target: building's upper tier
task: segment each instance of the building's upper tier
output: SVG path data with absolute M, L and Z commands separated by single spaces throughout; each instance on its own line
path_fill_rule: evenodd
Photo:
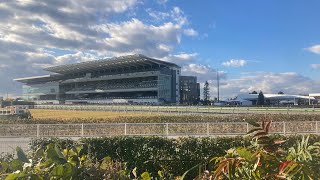
M 116 70 L 121 69 L 125 71 L 128 70 L 128 72 L 135 69 L 139 71 L 143 70 L 145 68 L 157 68 L 155 67 L 163 68 L 167 67 L 168 69 L 175 68 L 180 68 L 179 66 L 173 63 L 168 62 L 155 59 L 139 54 L 124 56 L 117 57 L 104 59 L 79 63 L 69 64 L 49 67 L 44 69 L 44 70 L 52 72 L 57 74 L 21 78 L 13 79 L 17 81 L 24 83 L 30 83 L 41 82 L 54 81 L 63 79 L 71 74 L 87 73 L 96 72 L 103 70 L 103 71 Z
M 173 63 L 162 61 L 147 57 L 143 55 L 139 54 L 124 56 L 123 56 L 111 58 L 86 62 L 71 64 L 56 66 L 45 68 L 44 70 L 61 74 L 69 74 L 83 72 L 89 72 L 93 70 L 108 69 L 113 69 L 127 67 L 133 67 L 133 68 L 141 66 L 160 66 L 175 67 L 180 68 L 179 66 Z

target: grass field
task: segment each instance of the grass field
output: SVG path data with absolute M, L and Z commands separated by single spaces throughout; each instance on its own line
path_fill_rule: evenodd
M 266 116 L 259 114 L 191 114 L 163 114 L 143 112 L 115 112 L 93 111 L 84 111 L 62 110 L 35 109 L 31 109 L 31 111 L 33 118 L 32 120 L 0 120 L 0 124 L 60 124 L 69 123 L 67 124 L 76 123 L 193 123 L 216 122 L 243 122 L 246 120 L 251 120 L 260 121 Z M 294 121 L 320 121 L 320 117 L 319 114 L 306 114 L 303 113 L 299 114 L 272 114 L 267 116 L 275 121 L 287 121 L 285 122 Z

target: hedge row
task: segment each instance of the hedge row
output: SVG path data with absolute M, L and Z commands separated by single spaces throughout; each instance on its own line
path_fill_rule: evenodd
M 251 137 L 221 137 L 211 138 L 207 137 L 199 138 L 190 137 L 186 138 L 171 139 L 159 137 L 123 137 L 88 138 L 77 141 L 58 139 L 39 139 L 32 141 L 31 148 L 34 150 L 40 147 L 53 142 L 57 142 L 63 146 L 67 146 L 76 143 L 80 143 L 85 144 L 86 152 L 91 159 L 98 160 L 108 156 L 117 161 L 126 162 L 129 169 L 137 168 L 139 174 L 146 171 L 152 174 L 157 174 L 158 169 L 176 176 L 181 175 L 189 169 L 200 163 L 206 165 L 212 157 L 223 156 L 227 150 L 233 147 L 240 147 L 249 146 L 251 143 Z M 284 150 L 286 150 L 294 145 L 297 141 L 301 140 L 301 136 L 278 136 L 274 138 L 287 140 L 282 146 Z M 320 142 L 320 136 L 316 135 L 310 135 L 309 143 Z M 198 172 L 194 172 L 195 175 Z

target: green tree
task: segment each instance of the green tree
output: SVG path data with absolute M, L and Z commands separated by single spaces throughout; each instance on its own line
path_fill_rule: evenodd
M 257 105 L 264 105 L 265 99 L 262 91 L 260 91 L 258 95 Z
M 204 104 L 207 105 L 209 104 L 210 96 L 210 89 L 208 81 L 206 81 L 204 85 L 203 92 L 203 94 Z

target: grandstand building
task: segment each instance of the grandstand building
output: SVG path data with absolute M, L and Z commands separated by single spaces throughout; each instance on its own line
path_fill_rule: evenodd
M 180 67 L 175 64 L 151 58 L 138 54 L 93 61 L 50 67 L 43 69 L 52 73 L 48 75 L 22 78 L 19 78 L 14 80 L 23 83 L 23 99 L 34 102 L 37 104 L 75 104 L 79 103 L 98 104 L 121 103 L 126 104 L 169 104 L 171 103 L 178 104 L 180 100 L 179 82 L 180 72 Z

